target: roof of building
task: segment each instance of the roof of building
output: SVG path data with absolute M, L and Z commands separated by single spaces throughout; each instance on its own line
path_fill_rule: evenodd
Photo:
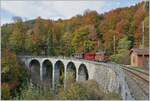
M 149 49 L 148 48 L 146 49 L 133 48 L 132 50 L 131 48 L 130 55 L 133 51 L 134 52 L 139 55 L 149 55 Z
M 96 54 L 106 54 L 106 52 L 104 51 L 98 51 L 100 52 L 96 52 Z

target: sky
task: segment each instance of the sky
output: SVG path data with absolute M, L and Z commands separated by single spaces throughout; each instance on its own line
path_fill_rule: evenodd
M 17 1 L 13 0 L 9 1 L 3 0 L 1 0 L 1 7 L 0 11 L 1 17 L 1 25 L 4 24 L 13 22 L 12 17 L 15 16 L 20 16 L 25 22 L 25 20 L 29 20 L 37 18 L 39 16 L 45 19 L 49 19 L 56 20 L 60 18 L 63 19 L 68 19 L 78 14 L 83 14 L 85 10 L 89 9 L 92 10 L 96 10 L 99 14 L 110 11 L 110 10 L 121 7 L 128 7 L 132 5 L 134 5 L 142 1 L 143 0 L 92 0 L 72 1 L 57 1 L 39 0 L 35 1 L 35 0 Z

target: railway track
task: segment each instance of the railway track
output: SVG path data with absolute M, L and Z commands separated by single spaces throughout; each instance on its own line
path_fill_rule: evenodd
M 148 71 L 145 69 L 140 69 L 136 67 L 132 67 L 125 65 L 123 65 L 124 67 L 138 72 L 142 73 L 146 75 L 149 75 L 149 71 Z
M 144 81 L 148 83 L 149 83 L 149 74 L 135 70 L 131 69 L 127 67 L 122 67 L 124 70 L 129 72 L 140 78 Z
M 146 82 L 149 83 L 149 73 L 147 71 L 143 71 L 133 68 L 129 67 L 125 65 L 118 64 L 119 66 L 120 67 L 125 71 L 129 72 L 140 78 Z M 110 62 L 109 65 L 114 65 L 115 67 L 116 63 Z
M 149 96 L 149 74 L 144 72 L 142 72 L 138 70 L 132 69 L 128 67 L 124 66 L 122 66 L 123 71 L 124 70 L 128 77 L 129 77 L 137 84 L 139 88 L 143 91 L 144 95 Z M 134 86 L 133 84 L 132 86 Z

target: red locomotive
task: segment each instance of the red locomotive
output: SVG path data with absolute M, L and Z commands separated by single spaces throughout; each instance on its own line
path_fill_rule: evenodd
M 107 52 L 99 52 L 95 53 L 77 53 L 72 56 L 78 59 L 83 59 L 92 61 L 105 62 L 109 61 L 109 56 L 105 53 Z
M 83 58 L 86 60 L 94 61 L 95 59 L 95 55 L 97 54 L 93 53 L 85 53 Z

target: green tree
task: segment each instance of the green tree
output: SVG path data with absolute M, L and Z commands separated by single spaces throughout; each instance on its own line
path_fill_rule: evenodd
M 14 98 L 12 99 L 17 100 L 52 100 L 53 98 L 52 90 L 50 88 L 46 87 L 43 88 L 32 85 L 29 84 L 26 88 L 22 89 L 21 94 L 17 96 Z
M 149 47 L 149 17 L 147 17 L 149 16 L 145 17 L 144 22 L 144 37 L 145 35 L 144 39 L 145 37 L 144 41 L 145 45 L 144 43 L 144 47 L 147 47 L 145 48 Z
M 1 29 L 1 48 L 5 48 L 8 47 L 9 43 L 9 37 L 11 34 L 13 30 L 13 26 L 11 25 L 5 24 L 7 25 L 2 26 Z
M 3 83 L 1 87 L 2 87 L 1 92 L 2 95 L 1 98 L 7 100 L 11 99 L 10 89 L 7 83 Z
M 66 32 L 65 32 L 63 36 L 63 54 L 68 56 L 71 55 L 72 51 L 71 43 L 72 37 L 72 33 Z
M 47 55 L 54 55 L 54 49 L 53 42 L 53 38 L 54 34 L 53 29 L 54 25 L 53 27 L 53 21 L 49 20 L 47 21 L 45 21 L 44 26 L 45 30 L 44 31 L 44 38 L 43 36 L 44 39 L 43 40 L 45 41 L 46 49 L 47 50 L 45 50 Z
M 83 52 L 84 50 L 84 46 L 83 48 L 84 44 L 84 40 L 87 39 L 88 31 L 88 30 L 87 26 L 83 27 L 82 27 L 77 30 L 73 33 L 73 38 L 71 43 L 73 48 L 75 51 L 76 52 Z
M 13 27 L 13 31 L 9 38 L 9 45 L 13 51 L 15 51 L 17 54 L 23 52 L 25 49 L 25 44 L 24 46 L 25 40 L 25 31 L 26 33 L 25 28 L 21 19 L 20 17 L 19 21 L 17 18 L 15 21 L 15 25 Z
M 39 16 L 36 20 L 35 25 L 33 29 L 33 33 L 32 37 L 33 43 L 34 43 L 36 47 L 35 46 L 36 55 L 43 55 L 44 53 L 44 47 L 43 49 L 44 45 L 44 34 L 43 36 L 44 32 L 44 26 L 43 21 Z
M 97 49 L 95 49 L 96 47 L 95 43 L 97 40 L 97 35 L 96 30 L 93 26 L 93 29 L 91 25 L 89 25 L 81 27 L 74 32 L 73 33 L 73 37 L 71 43 L 72 46 L 75 52 L 87 52 L 92 51 Z
M 129 64 L 129 59 L 130 61 L 129 54 L 129 50 L 127 49 L 129 49 L 131 45 L 131 41 L 127 39 L 129 38 L 126 36 L 124 37 L 123 38 L 119 40 L 118 47 L 118 53 L 116 54 L 114 54 L 111 56 L 112 60 L 118 63 L 125 64 Z
M 32 30 L 27 33 L 25 41 L 25 46 L 27 47 L 25 47 L 28 53 L 28 54 L 33 55 L 38 55 L 40 52 L 41 51 L 37 49 L 39 48 L 38 45 L 35 35 L 34 35 Z
M 27 71 L 24 67 L 23 64 L 20 63 L 17 58 L 15 54 L 8 49 L 2 49 L 2 54 L 3 52 L 2 58 L 2 62 L 1 77 L 1 82 L 3 86 L 2 87 L 2 98 L 5 99 L 9 99 L 15 96 L 16 93 L 15 93 L 18 88 L 22 86 L 21 85 L 26 83 L 28 79 L 29 76 Z
M 93 50 L 94 48 L 94 42 L 89 40 L 85 40 L 84 42 L 85 52 L 89 52 Z
M 128 50 L 130 47 L 131 43 L 130 39 L 129 41 L 127 36 L 123 37 L 123 38 L 119 40 L 118 47 L 118 49 L 124 49 Z

